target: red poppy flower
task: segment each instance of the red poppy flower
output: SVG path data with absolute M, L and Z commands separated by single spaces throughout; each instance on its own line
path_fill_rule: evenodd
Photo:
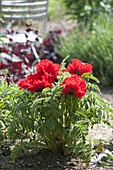
M 49 77 L 45 76 L 40 77 L 38 74 L 31 74 L 26 77 L 27 78 L 21 79 L 19 80 L 18 85 L 20 88 L 21 89 L 26 89 L 31 92 L 36 92 L 42 90 L 47 87 L 51 87 L 52 85 L 53 84 L 49 81 Z
M 28 87 L 28 82 L 27 78 L 22 78 L 24 79 L 20 79 L 18 82 L 18 86 L 21 88 L 19 89 L 27 89 Z
M 42 60 L 40 63 L 39 62 L 36 66 L 37 75 L 38 73 L 40 76 L 44 76 L 44 75 L 49 77 L 51 82 L 53 82 L 56 78 L 58 76 L 58 72 L 60 68 L 60 65 L 58 64 L 56 64 L 51 61 L 47 59 Z
M 74 74 L 78 73 L 81 69 L 82 62 L 80 60 L 74 59 L 72 61 L 72 65 L 71 63 L 69 64 L 68 65 L 68 69 L 70 74 Z
M 36 92 L 42 90 L 47 87 L 51 87 L 52 85 L 53 84 L 49 82 L 47 77 L 43 77 L 43 78 L 41 81 L 40 79 L 32 81 L 31 82 L 28 88 L 28 91 L 32 92 Z
M 68 64 L 68 70 L 70 74 L 77 74 L 82 75 L 84 73 L 92 73 L 92 68 L 94 67 L 90 64 L 81 62 L 80 60 L 74 59 L 72 60 L 72 64 Z
M 75 95 L 76 97 L 81 99 L 85 94 L 87 89 L 86 88 L 86 83 L 84 79 L 80 76 L 75 74 L 76 75 L 74 75 L 70 77 L 66 78 L 62 84 L 64 87 L 62 91 L 62 94 L 66 95 L 64 94 L 70 94 L 71 93 Z
M 86 63 L 82 63 L 82 67 L 80 71 L 80 75 L 82 75 L 84 73 L 92 73 L 92 68 L 94 67 L 90 64 Z

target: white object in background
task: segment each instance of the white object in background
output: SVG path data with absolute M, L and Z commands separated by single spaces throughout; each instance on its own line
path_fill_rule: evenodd
M 21 33 L 7 34 L 5 34 L 3 35 L 7 37 L 5 38 L 6 37 L 1 37 L 0 39 L 3 41 L 0 41 L 1 44 L 18 43 L 26 43 L 27 41 L 27 40 L 32 42 L 36 42 L 36 39 L 38 39 L 37 43 L 38 41 L 40 45 L 41 44 L 43 43 L 43 38 L 37 36 L 34 32 L 30 31 L 29 33 L 25 32 Z M 11 43 L 9 39 L 12 39 L 12 41 Z M 26 34 L 28 36 L 26 39 Z
M 0 52 L 0 58 L 2 59 L 3 58 L 9 60 L 13 62 L 22 62 L 22 61 L 19 57 L 14 54 L 10 55 L 6 53 L 2 52 L 1 54 Z

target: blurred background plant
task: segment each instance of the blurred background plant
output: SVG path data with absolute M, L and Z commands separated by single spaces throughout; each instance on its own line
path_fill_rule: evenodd
M 48 19 L 50 20 L 59 19 L 59 17 L 61 17 L 65 14 L 65 10 L 66 10 L 64 2 L 61 0 L 56 0 L 58 1 L 54 0 L 49 0 L 49 4 L 48 15 Z
M 70 18 L 75 19 L 80 23 L 86 26 L 88 27 L 86 28 L 92 29 L 93 23 L 94 25 L 94 21 L 99 15 L 103 16 L 103 13 L 105 13 L 109 15 L 112 15 L 113 13 L 113 1 L 111 0 L 83 0 L 85 1 L 81 0 L 75 0 L 77 1 L 73 0 L 64 0 L 64 2 L 67 8 L 67 12 L 66 12 L 69 16 Z
M 69 61 L 71 61 L 73 59 L 73 55 L 74 56 L 79 59 L 81 59 L 85 62 L 90 62 L 94 67 L 94 75 L 100 80 L 101 84 L 106 85 L 111 85 L 113 82 L 113 73 L 112 75 L 113 69 L 113 30 L 113 19 L 107 15 L 102 16 L 104 17 L 99 16 L 95 21 L 95 24 L 92 31 L 90 32 L 86 29 L 84 27 L 84 30 L 79 28 L 76 29 L 71 32 L 70 33 L 66 38 L 61 38 L 59 48 L 56 49 L 59 54 L 63 58 L 66 54 L 70 55 Z

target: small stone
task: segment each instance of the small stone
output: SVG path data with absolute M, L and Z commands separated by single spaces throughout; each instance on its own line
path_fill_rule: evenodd
M 76 162 L 68 162 L 68 165 L 73 166 L 77 165 L 76 164 Z
M 32 167 L 32 163 L 28 163 L 27 166 L 28 167 Z

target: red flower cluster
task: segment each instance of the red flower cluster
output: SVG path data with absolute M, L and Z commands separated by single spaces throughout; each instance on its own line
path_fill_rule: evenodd
M 64 84 L 64 87 L 62 91 L 63 94 L 73 93 L 76 97 L 81 99 L 85 94 L 87 90 L 86 85 L 86 84 L 85 80 L 80 76 L 84 73 L 92 73 L 92 69 L 93 67 L 92 65 L 87 63 L 83 63 L 82 61 L 75 59 L 73 61 L 72 59 L 72 64 L 68 64 L 68 70 L 71 75 L 72 73 L 72 76 L 68 78 L 66 78 L 62 84 L 63 86 Z
M 55 64 L 51 61 L 46 59 L 44 60 L 43 60 L 39 63 L 36 65 L 36 72 L 35 74 L 31 74 L 26 77 L 27 78 L 21 79 L 19 80 L 18 85 L 20 88 L 21 89 L 26 89 L 31 92 L 36 92 L 42 90 L 47 87 L 51 87 L 53 82 L 56 78 L 58 74 L 59 68 L 60 70 L 60 66 L 59 64 Z
M 92 65 L 87 63 L 83 63 L 82 61 L 75 59 L 73 59 L 72 62 L 73 63 L 68 65 L 68 70 L 70 74 L 77 74 L 82 75 L 84 73 L 92 73 L 92 70 L 93 66 Z
M 71 93 L 75 95 L 76 97 L 81 99 L 85 94 L 86 92 L 86 83 L 84 79 L 80 76 L 76 74 L 74 75 L 73 75 L 70 77 L 66 78 L 62 84 L 63 86 L 64 84 L 64 87 L 62 91 L 63 94 L 70 94 Z
M 46 59 L 44 60 L 43 60 L 39 63 L 36 66 L 36 72 L 37 73 L 28 75 L 26 78 L 20 80 L 18 84 L 18 85 L 20 88 L 21 89 L 26 89 L 31 92 L 36 92 L 42 90 L 47 87 L 52 87 L 53 82 L 55 81 L 58 75 L 59 69 L 60 69 L 60 65 L 58 64 L 56 64 L 51 61 L 47 59 Z M 72 64 L 69 64 L 67 69 L 64 68 L 62 71 L 63 74 L 65 71 L 69 71 L 70 74 L 74 74 L 66 78 L 65 78 L 61 86 L 63 86 L 62 93 L 63 95 L 72 93 L 73 94 L 78 98 L 80 98 L 81 99 L 85 94 L 87 90 L 86 83 L 85 79 L 80 76 L 84 73 L 92 73 L 92 65 L 87 63 L 83 63 L 79 60 L 75 59 L 72 62 Z M 76 73 L 78 73 L 78 71 L 80 75 L 75 74 Z M 62 74 L 61 75 L 62 77 Z

